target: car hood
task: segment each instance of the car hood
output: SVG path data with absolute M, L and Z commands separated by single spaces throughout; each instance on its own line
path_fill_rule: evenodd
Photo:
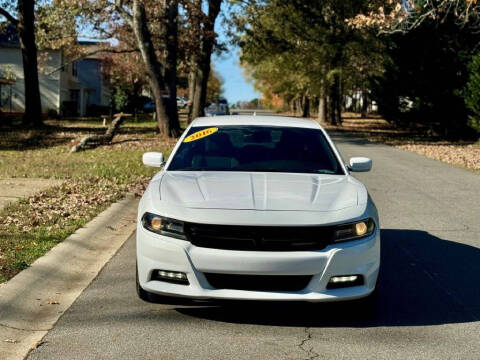
M 272 173 L 224 172 L 166 172 L 160 182 L 160 193 L 161 201 L 188 208 L 209 209 L 301 211 L 333 211 L 358 205 L 358 197 L 363 185 L 349 176 L 339 175 Z

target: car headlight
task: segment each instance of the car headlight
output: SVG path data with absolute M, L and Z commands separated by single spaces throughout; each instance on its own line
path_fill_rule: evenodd
M 359 239 L 370 236 L 374 232 L 375 228 L 375 224 L 372 218 L 368 218 L 360 221 L 347 224 L 339 225 L 334 228 L 333 235 L 333 242 L 340 242 Z
M 185 240 L 186 238 L 184 230 L 184 223 L 181 221 L 161 216 L 147 212 L 142 216 L 142 223 L 145 229 L 155 233 L 176 238 Z

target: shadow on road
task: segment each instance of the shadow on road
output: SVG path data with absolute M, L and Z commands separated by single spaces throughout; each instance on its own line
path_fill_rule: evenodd
M 420 326 L 479 321 L 480 317 L 480 289 L 479 285 L 480 267 L 480 249 L 459 243 L 438 238 L 424 231 L 384 229 L 382 233 L 382 269 L 379 281 L 379 292 L 374 308 L 369 310 L 360 304 L 353 304 L 349 302 L 325 304 L 285 303 L 232 303 L 213 306 L 202 306 L 175 308 L 178 312 L 189 316 L 224 322 L 281 326 L 330 327 Z

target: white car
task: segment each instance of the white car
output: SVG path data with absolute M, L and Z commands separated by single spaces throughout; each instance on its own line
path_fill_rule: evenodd
M 370 171 L 372 163 L 369 158 L 351 158 L 347 166 L 330 138 L 317 122 L 302 119 L 271 116 L 222 116 L 195 119 L 182 136 L 165 164 L 161 153 L 146 153 L 143 157 L 144 165 L 163 167 L 151 181 L 139 204 L 137 231 L 137 291 L 141 299 L 154 302 L 170 302 L 172 298 L 295 301 L 317 302 L 356 299 L 369 296 L 375 290 L 380 264 L 380 228 L 377 210 L 364 185 L 350 175 L 350 171 Z

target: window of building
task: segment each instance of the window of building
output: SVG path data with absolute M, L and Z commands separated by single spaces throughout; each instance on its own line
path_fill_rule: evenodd
M 73 61 L 71 65 L 72 65 L 72 75 L 76 77 L 77 75 L 77 62 Z

